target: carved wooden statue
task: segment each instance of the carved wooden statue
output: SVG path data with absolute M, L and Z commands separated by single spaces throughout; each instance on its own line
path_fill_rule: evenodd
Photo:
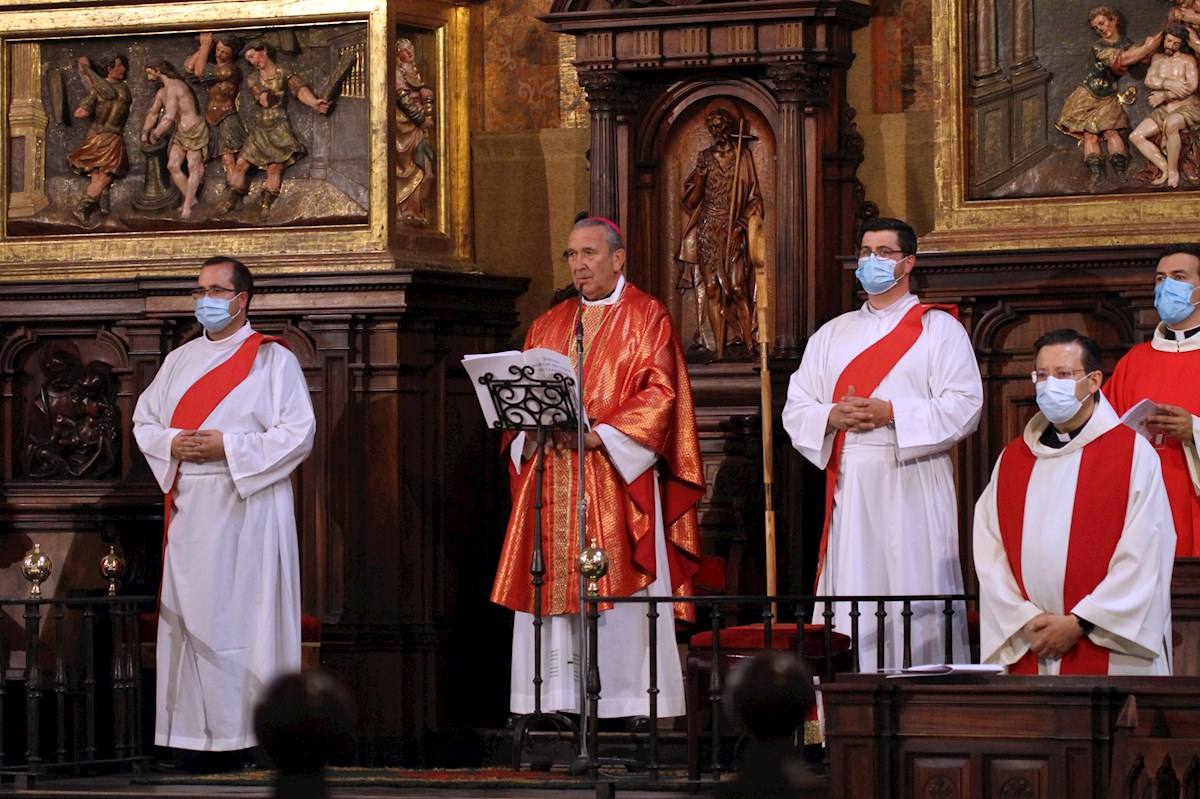
M 754 268 L 764 263 L 763 204 L 750 142 L 755 141 L 742 114 L 730 100 L 713 100 L 705 110 L 705 124 L 713 143 L 698 153 L 695 167 L 686 180 L 681 203 L 690 214 L 677 255 L 683 269 L 692 269 L 698 320 L 695 339 L 688 353 L 691 360 L 708 360 L 714 352 L 717 357 L 749 357 L 754 340 Z

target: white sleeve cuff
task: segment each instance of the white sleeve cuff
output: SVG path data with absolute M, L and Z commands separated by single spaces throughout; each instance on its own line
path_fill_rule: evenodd
M 1200 452 L 1197 447 L 1200 443 L 1200 417 L 1192 415 L 1192 430 L 1193 438 L 1191 443 L 1184 443 L 1183 448 L 1194 493 L 1200 497 Z
M 533 456 L 536 446 L 536 439 L 527 435 L 525 431 L 521 431 L 516 436 L 510 446 L 510 457 L 517 474 L 521 473 L 523 461 Z
M 610 460 L 617 469 L 626 484 L 631 484 L 648 469 L 653 466 L 658 456 L 654 451 L 641 445 L 617 429 L 607 424 L 596 425 L 595 431 L 603 441 Z

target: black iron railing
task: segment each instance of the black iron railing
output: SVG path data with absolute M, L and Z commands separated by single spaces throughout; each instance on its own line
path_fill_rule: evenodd
M 72 598 L 0 598 L 0 608 L 23 622 L 24 668 L 10 669 L 10 643 L 0 637 L 0 720 L 4 721 L 0 742 L 0 774 L 31 778 L 52 770 L 132 764 L 143 759 L 143 718 L 139 610 L 154 606 L 153 596 L 105 596 Z M 24 724 L 15 723 L 20 714 L 10 705 L 23 704 Z
M 695 762 L 689 762 L 688 781 L 718 780 L 727 767 L 721 763 L 722 737 L 722 702 L 727 674 L 725 657 L 735 654 L 744 657 L 772 647 L 779 624 L 795 624 L 794 651 L 822 681 L 836 680 L 838 674 L 881 670 L 888 666 L 903 668 L 914 665 L 913 618 L 919 612 L 928 619 L 933 614 L 940 616 L 941 656 L 931 659 L 928 645 L 922 662 L 960 662 L 971 641 L 955 639 L 968 628 L 968 610 L 977 607 L 977 596 L 965 594 L 915 594 L 907 595 L 780 596 L 624 597 L 596 596 L 587 600 L 588 633 L 592 654 L 584 677 L 589 710 L 587 731 L 591 756 L 590 776 L 597 780 L 605 754 L 599 750 L 598 705 L 603 692 L 599 666 L 606 654 L 598 645 L 599 607 L 611 604 L 645 604 L 650 649 L 647 688 L 649 715 L 646 771 L 636 779 L 659 781 L 658 672 L 656 622 L 662 613 L 673 613 L 673 603 L 691 604 L 700 618 L 707 614 L 708 623 L 695 631 L 711 630 L 711 644 L 689 652 L 689 662 L 694 658 L 704 661 L 707 685 L 687 685 L 688 696 L 701 698 L 712 712 L 709 728 L 710 760 L 702 778 Z M 742 625 L 757 625 L 741 635 L 749 635 L 750 645 L 723 652 L 722 629 Z M 866 625 L 874 626 L 875 653 L 872 664 L 859 662 Z M 705 709 L 693 701 L 688 706 L 689 737 L 694 738 L 698 715 Z M 848 609 L 849 631 L 835 629 L 834 620 L 839 608 Z M 901 626 L 899 652 L 895 652 L 893 625 L 897 615 Z M 806 622 L 821 625 L 815 633 L 819 646 L 803 630 Z M 695 679 L 700 671 L 689 668 L 690 679 Z M 695 740 L 690 740 L 689 753 L 695 755 Z

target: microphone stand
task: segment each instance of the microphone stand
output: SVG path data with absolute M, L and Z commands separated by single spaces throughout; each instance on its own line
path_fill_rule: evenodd
M 577 498 L 578 552 L 582 554 L 587 547 L 586 532 L 585 447 L 584 364 L 584 348 L 583 297 L 581 292 L 575 335 L 577 351 L 577 457 L 578 473 Z M 579 570 L 579 595 L 577 642 L 578 659 L 578 694 L 580 713 L 579 736 L 579 753 L 571 770 L 576 773 L 586 772 L 592 768 L 592 755 L 588 752 L 587 733 L 589 723 L 586 684 L 591 656 L 588 647 L 585 575 Z

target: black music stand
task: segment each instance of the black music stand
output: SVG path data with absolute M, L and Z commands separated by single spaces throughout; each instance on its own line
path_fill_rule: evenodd
M 545 448 L 547 433 L 557 430 L 574 432 L 579 428 L 571 391 L 575 383 L 572 378 L 557 374 L 548 379 L 538 379 L 532 366 L 509 366 L 510 378 L 496 378 L 489 371 L 478 379 L 488 389 L 498 417 L 492 428 L 517 432 L 535 432 L 537 446 L 535 471 L 534 522 L 533 550 L 530 569 L 534 595 L 534 683 L 535 706 L 533 714 L 524 714 L 513 721 L 512 764 L 514 770 L 520 770 L 522 750 L 529 735 L 539 724 L 546 723 L 574 737 L 576 751 L 581 744 L 580 727 L 563 713 L 544 713 L 541 708 L 542 694 L 542 611 L 545 568 L 542 535 L 542 519 Z

